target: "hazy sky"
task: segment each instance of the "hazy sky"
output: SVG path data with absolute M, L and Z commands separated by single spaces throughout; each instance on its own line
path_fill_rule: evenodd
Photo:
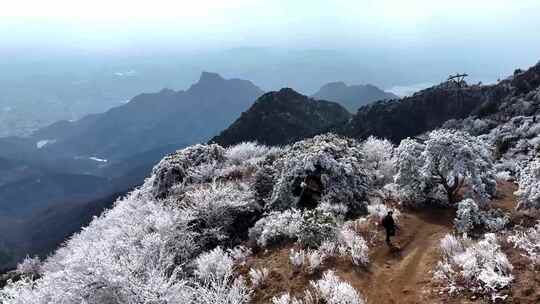
M 469 72 L 471 81 L 493 81 L 511 74 L 515 68 L 527 68 L 540 60 L 540 0 L 327 0 L 144 0 L 1 0 L 0 10 L 0 64 L 12 66 L 6 77 L 17 73 L 25 75 L 35 71 L 63 71 L 67 69 L 82 69 L 81 63 L 90 68 L 123 64 L 122 69 L 134 69 L 134 65 L 144 64 L 177 69 L 167 74 L 157 71 L 146 76 L 182 80 L 182 84 L 172 87 L 178 90 L 195 81 L 202 69 L 218 72 L 228 77 L 241 77 L 255 81 L 264 88 L 275 89 L 284 86 L 292 86 L 309 93 L 328 81 L 343 80 L 352 83 L 373 83 L 382 87 L 441 82 L 450 73 Z M 312 50 L 336 51 L 332 54 L 308 52 Z M 263 51 L 244 51 L 251 48 L 261 48 Z M 168 82 L 161 81 L 155 86 L 166 86 Z M 268 53 L 266 49 L 277 49 L 278 53 Z
M 103 51 L 149 46 L 164 47 L 171 46 L 191 50 L 245 46 L 283 46 L 295 48 L 344 48 L 370 46 L 390 47 L 433 46 L 463 47 L 467 45 L 481 46 L 486 48 L 527 42 L 538 51 L 540 26 L 540 0 L 456 0 L 448 1 L 426 0 L 251 0 L 153 0 L 149 1 L 127 0 L 5 0 L 0 11 L 0 32 L 3 44 L 14 47 L 41 45 Z

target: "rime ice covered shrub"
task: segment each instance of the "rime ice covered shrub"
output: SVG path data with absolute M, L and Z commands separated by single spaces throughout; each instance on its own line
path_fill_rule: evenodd
M 251 142 L 245 142 L 225 149 L 217 144 L 204 145 L 200 144 L 194 145 L 178 151 L 165 157 L 154 167 L 153 172 L 155 176 L 154 183 L 154 195 L 158 198 L 163 198 L 170 194 L 172 189 L 175 188 L 182 190 L 184 186 L 200 183 L 206 183 L 218 178 L 236 178 L 247 170 L 257 171 L 259 165 L 267 156 L 281 153 L 281 148 L 271 148 Z
M 477 138 L 459 130 L 434 130 L 427 134 L 427 139 L 422 143 L 415 143 L 410 139 L 402 141 L 397 153 L 398 172 L 396 180 L 406 195 L 418 200 L 419 195 L 427 193 L 426 198 L 431 197 L 450 204 L 455 203 L 459 191 L 466 185 L 475 197 L 483 203 L 488 201 L 495 192 L 495 182 L 491 152 L 486 144 Z M 416 194 L 409 193 L 417 190 Z
M 458 203 L 458 208 L 454 222 L 456 230 L 460 233 L 469 233 L 475 229 L 481 229 L 484 231 L 496 232 L 505 228 L 509 223 L 509 218 L 500 211 L 495 209 L 481 210 L 477 204 L 471 199 L 466 199 Z
M 441 239 L 440 243 L 440 247 L 439 245 L 443 257 L 450 257 L 464 251 L 465 242 L 462 240 L 451 234 L 447 234 Z
M 319 298 L 321 298 L 325 303 L 332 304 L 363 304 L 364 301 L 361 295 L 349 284 L 341 280 L 331 271 L 327 271 L 320 280 L 311 283 L 312 286 Z
M 270 149 L 264 145 L 260 145 L 254 142 L 242 142 L 242 143 L 232 146 L 226 149 L 225 154 L 227 160 L 237 165 L 242 163 L 247 162 L 255 163 L 263 159 Z
M 369 262 L 369 249 L 365 240 L 359 235 L 349 227 L 345 226 L 340 230 L 338 237 L 338 245 L 337 249 L 341 256 L 349 256 L 355 265 L 367 265 Z
M 300 270 L 303 266 L 307 266 L 307 271 L 312 274 L 319 270 L 322 266 L 325 260 L 329 257 L 335 254 L 328 254 L 323 250 L 318 249 L 316 250 L 310 249 L 306 250 L 302 249 L 297 250 L 292 248 L 289 253 L 289 261 L 290 263 L 296 271 Z
M 239 247 L 226 251 L 219 247 L 213 250 L 202 254 L 193 261 L 196 267 L 194 273 L 197 279 L 186 282 L 186 288 L 184 292 L 184 298 L 177 299 L 178 303 L 197 303 L 208 304 L 221 303 L 226 304 L 239 303 L 248 303 L 252 291 L 247 286 L 242 276 L 234 277 L 234 266 L 246 256 L 250 252 L 243 247 Z
M 348 283 L 343 281 L 331 271 L 326 271 L 320 280 L 310 282 L 310 289 L 306 290 L 302 298 L 296 298 L 287 293 L 280 296 L 277 296 L 272 299 L 272 304 L 353 304 L 364 304 L 365 302 L 361 294 Z
M 380 223 L 383 218 L 387 215 L 389 211 L 392 211 L 394 220 L 397 222 L 401 214 L 399 210 L 394 208 L 390 208 L 383 204 L 371 204 L 373 205 L 368 205 L 367 210 L 368 208 L 368 214 L 375 219 L 377 223 Z
M 335 238 L 337 226 L 334 217 L 329 214 L 317 209 L 312 210 L 307 210 L 303 212 L 302 220 L 299 227 L 298 238 L 299 243 L 306 247 L 317 248 L 323 241 Z
M 289 253 L 289 260 L 291 264 L 296 270 L 300 269 L 303 265 L 305 261 L 305 251 L 302 249 L 299 250 L 291 249 Z
M 526 164 L 528 165 L 520 170 L 518 182 L 519 187 L 516 193 L 519 199 L 518 209 L 540 209 L 540 160 L 536 159 Z
M 143 186 L 118 202 L 115 207 L 92 221 L 90 225 L 74 236 L 52 256 L 43 263 L 40 277 L 34 281 L 21 281 L 9 285 L 0 292 L 0 302 L 5 304 L 20 303 L 50 304 L 61 303 L 135 303 L 152 302 L 158 299 L 171 299 L 171 303 L 183 303 L 186 281 L 177 278 L 177 274 L 182 271 L 181 265 L 190 261 L 199 251 L 196 240 L 196 233 L 189 229 L 189 224 L 192 219 L 190 214 L 178 209 L 154 201 L 151 185 L 153 180 L 148 180 Z
M 249 238 L 257 242 L 257 244 L 263 247 L 286 240 L 294 240 L 297 238 L 302 220 L 302 213 L 297 210 L 292 209 L 281 212 L 277 211 L 271 213 L 257 221 L 253 227 L 249 231 Z
M 307 263 L 309 272 L 313 273 L 319 270 L 322 265 L 327 257 L 323 251 L 315 250 L 309 250 L 306 254 Z
M 483 136 L 482 137 L 486 142 L 494 147 L 497 157 L 504 161 L 510 160 L 519 162 L 526 161 L 535 155 L 540 147 L 540 121 L 534 122 L 533 117 L 517 116 L 505 123 L 501 124 L 491 130 L 490 133 Z
M 540 265 L 540 221 L 535 226 L 528 229 L 524 231 L 519 231 L 513 234 L 508 237 L 509 242 L 513 243 L 515 247 L 523 251 L 533 264 Z
M 476 136 L 479 135 L 484 134 L 490 131 L 493 127 L 495 123 L 488 120 L 471 117 L 466 118 L 461 120 L 451 119 L 443 124 L 442 128 L 447 129 L 458 129 L 469 133 Z
M 17 265 L 16 272 L 21 275 L 25 276 L 36 277 L 40 274 L 41 270 L 41 266 L 42 262 L 38 256 L 32 257 L 26 256 L 26 257 L 22 262 Z
M 233 258 L 234 262 L 241 265 L 245 264 L 246 261 L 248 257 L 252 254 L 252 250 L 251 249 L 244 246 L 237 246 L 235 247 L 227 250 L 228 254 Z
M 304 304 L 304 302 L 291 296 L 289 293 L 285 293 L 280 296 L 276 296 L 272 298 L 272 304 Z
M 206 145 L 198 144 L 178 151 L 163 158 L 153 169 L 153 175 L 155 175 L 153 182 L 153 192 L 156 197 L 162 198 L 166 196 L 171 188 L 174 184 L 184 183 L 203 182 L 203 178 L 212 178 L 213 169 L 218 163 L 222 163 L 225 159 L 225 149 L 216 144 Z M 207 172 L 207 174 L 201 174 L 201 172 Z M 193 172 L 198 173 L 200 174 L 193 174 Z
M 271 166 L 264 165 L 258 169 L 255 173 L 254 178 L 253 189 L 256 199 L 264 204 L 268 203 L 271 197 L 274 185 L 274 176 L 275 172 Z
M 220 247 L 218 247 L 213 250 L 209 252 L 202 254 L 196 258 L 194 262 L 196 266 L 195 275 L 201 280 L 209 280 L 213 278 L 213 277 L 218 280 L 222 280 L 227 274 L 233 268 L 234 262 L 233 258 L 224 250 Z
M 322 194 L 321 201 L 326 201 L 332 203 L 341 203 L 347 206 L 350 212 L 365 214 L 364 198 L 368 181 L 365 171 L 361 164 L 363 158 L 360 144 L 354 140 L 344 138 L 331 134 L 327 134 L 297 142 L 287 149 L 274 163 L 276 171 L 276 179 L 269 207 L 273 210 L 282 210 L 297 207 L 298 196 L 294 194 L 294 190 L 308 175 L 319 175 L 322 185 Z
M 248 274 L 249 274 L 250 280 L 253 288 L 257 288 L 265 284 L 265 283 L 268 278 L 270 271 L 266 268 L 257 269 L 251 268 Z
M 167 303 L 182 304 L 186 303 L 209 304 L 245 304 L 249 303 L 252 290 L 247 286 L 243 277 L 234 278 L 232 272 L 230 272 L 221 280 L 212 279 L 206 282 L 194 283 L 195 287 L 189 286 L 185 296 L 180 298 L 164 299 L 158 299 L 166 302 Z
M 201 233 L 200 237 L 206 241 L 204 242 L 224 241 L 233 236 L 234 231 L 230 231 L 235 218 L 236 213 L 249 207 L 253 200 L 253 195 L 248 186 L 241 183 L 234 183 L 212 182 L 210 183 L 189 188 L 184 194 L 183 199 L 178 203 L 179 207 L 186 209 L 195 218 L 194 227 Z
M 290 209 L 282 212 L 276 211 L 270 213 L 256 222 L 249 232 L 250 239 L 256 241 L 258 245 L 264 247 L 287 240 L 296 240 L 302 245 L 306 247 L 317 247 L 324 241 L 335 237 L 337 225 L 333 216 L 318 209 L 302 211 Z
M 482 225 L 482 217 L 481 212 L 477 204 L 471 199 L 466 199 L 458 203 L 458 209 L 456 215 L 455 222 L 454 220 L 456 230 L 460 233 L 467 233 L 473 230 L 475 226 L 479 226 Z
M 496 180 L 499 181 L 512 181 L 513 179 L 512 173 L 509 171 L 504 170 L 502 171 L 498 171 L 495 175 Z
M 452 293 L 467 289 L 477 293 L 488 295 L 494 299 L 499 297 L 499 291 L 509 286 L 513 279 L 511 272 L 513 268 L 505 254 L 501 250 L 496 235 L 491 233 L 487 233 L 482 240 L 476 242 L 465 238 L 458 238 L 448 235 L 443 238 L 440 245 L 442 260 L 438 263 L 434 275 L 435 279 L 445 285 L 448 292 Z
M 335 204 L 336 203 L 333 204 L 327 201 L 322 201 L 316 209 L 335 218 L 336 222 L 343 222 L 348 212 L 348 207 L 344 204 L 339 203 Z

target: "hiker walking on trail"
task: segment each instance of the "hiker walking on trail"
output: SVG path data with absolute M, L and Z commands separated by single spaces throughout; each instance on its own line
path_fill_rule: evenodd
M 382 225 L 385 229 L 386 233 L 386 241 L 389 246 L 391 246 L 391 242 L 390 237 L 395 236 L 395 232 L 397 227 L 394 220 L 392 216 L 393 215 L 393 211 L 389 211 L 382 221 Z

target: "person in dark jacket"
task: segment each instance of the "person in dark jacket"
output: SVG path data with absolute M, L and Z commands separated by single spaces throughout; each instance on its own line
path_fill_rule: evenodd
M 382 225 L 385 229 L 386 233 L 386 241 L 389 246 L 391 246 L 391 242 L 390 237 L 395 236 L 396 229 L 397 227 L 394 220 L 392 216 L 393 215 L 393 211 L 389 211 L 382 221 Z

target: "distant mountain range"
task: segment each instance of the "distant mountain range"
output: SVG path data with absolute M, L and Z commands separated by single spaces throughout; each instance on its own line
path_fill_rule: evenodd
M 338 102 L 343 105 L 346 109 L 352 113 L 354 113 L 362 106 L 372 102 L 381 100 L 398 99 L 399 97 L 389 92 L 384 91 L 375 86 L 369 84 L 365 85 L 348 85 L 343 82 L 332 82 L 326 84 L 319 89 L 312 97 L 316 99 L 327 100 Z
M 403 138 L 416 136 L 424 132 L 440 127 L 450 119 L 461 119 L 472 116 L 479 117 L 498 115 L 510 117 L 518 115 L 532 115 L 536 109 L 532 105 L 524 106 L 518 103 L 519 97 L 525 94 L 537 94 L 533 90 L 540 86 L 540 63 L 525 71 L 518 71 L 512 76 L 493 85 L 471 85 L 446 82 L 418 92 L 411 96 L 400 99 L 382 100 L 360 107 L 357 112 L 348 119 L 338 115 L 335 120 L 327 120 L 314 110 L 314 101 L 289 89 L 268 93 L 261 97 L 264 101 L 264 108 L 257 102 L 232 125 L 212 140 L 227 145 L 250 140 L 277 145 L 285 145 L 292 141 L 320 133 L 331 132 L 362 140 L 372 135 L 398 142 Z M 308 121 L 304 117 L 309 111 L 313 116 L 325 119 L 313 119 L 312 129 L 307 130 L 300 121 Z M 321 105 L 329 103 L 321 101 Z
M 230 124 L 244 110 L 248 108 L 263 91 L 249 81 L 234 79 L 227 80 L 214 73 L 203 72 L 198 82 L 185 91 L 176 91 L 165 89 L 157 93 L 138 95 L 125 105 L 114 108 L 102 114 L 93 115 L 76 122 L 59 122 L 37 132 L 32 136 L 37 142 L 45 139 L 55 143 L 46 145 L 41 149 L 47 152 L 70 157 L 80 156 L 111 160 L 118 160 L 167 145 L 173 144 L 183 146 L 208 139 Z

